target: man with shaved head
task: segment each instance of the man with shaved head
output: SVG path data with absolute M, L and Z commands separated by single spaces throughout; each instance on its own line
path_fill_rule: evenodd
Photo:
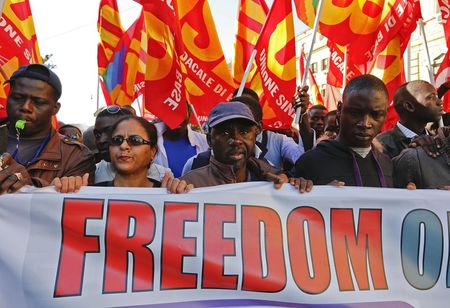
M 400 154 L 402 150 L 407 148 L 413 139 L 422 135 L 428 134 L 425 128 L 428 123 L 438 121 L 443 113 L 443 109 L 442 102 L 439 98 L 436 89 L 428 82 L 421 80 L 417 80 L 406 83 L 398 88 L 394 96 L 394 107 L 400 118 L 399 122 L 395 125 L 393 129 L 387 131 L 377 136 L 377 140 L 383 145 L 383 152 L 392 158 Z

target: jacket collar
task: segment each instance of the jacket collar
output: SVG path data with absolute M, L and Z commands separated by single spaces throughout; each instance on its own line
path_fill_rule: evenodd
M 234 171 L 232 166 L 217 161 L 212 155 L 210 159 L 210 164 L 213 172 L 216 177 L 222 178 L 226 180 L 226 182 L 236 183 L 237 181 L 237 177 Z
M 61 161 L 62 157 L 60 140 L 60 136 L 52 126 L 51 131 L 51 135 L 50 139 L 37 159 L 38 160 Z

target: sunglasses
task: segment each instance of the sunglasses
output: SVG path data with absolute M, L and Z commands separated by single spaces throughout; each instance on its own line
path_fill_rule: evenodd
M 73 140 L 78 140 L 81 136 L 79 134 L 75 133 L 71 134 L 66 134 L 65 136 Z
M 116 135 L 111 138 L 110 145 L 115 146 L 121 146 L 124 140 L 126 141 L 128 145 L 132 146 L 147 145 L 151 145 L 151 142 L 144 139 L 140 136 L 138 135 L 134 135 L 128 136 L 126 139 L 124 136 L 120 135 Z
M 95 112 L 94 116 L 97 117 L 98 115 L 99 114 L 105 110 L 110 114 L 115 114 L 122 110 L 122 108 L 120 106 L 116 105 L 108 105 L 110 106 L 106 106 L 99 109 Z

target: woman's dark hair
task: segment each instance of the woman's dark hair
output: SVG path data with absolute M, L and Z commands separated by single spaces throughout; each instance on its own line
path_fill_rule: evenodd
M 145 130 L 149 138 L 149 140 L 151 144 L 151 146 L 155 146 L 157 143 L 157 131 L 155 125 L 149 122 L 145 119 L 141 117 L 135 116 L 129 115 L 131 116 L 126 116 L 122 118 L 115 123 L 112 128 L 110 137 L 112 137 L 112 133 L 115 131 L 119 124 L 125 121 L 133 120 L 138 122 Z

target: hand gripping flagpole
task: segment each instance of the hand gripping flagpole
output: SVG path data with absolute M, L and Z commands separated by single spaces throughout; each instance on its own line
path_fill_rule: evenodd
M 312 39 L 310 48 L 306 62 L 305 67 L 303 79 L 301 85 L 302 87 L 306 84 L 307 74 L 310 64 L 313 51 L 317 32 L 320 18 L 323 5 L 323 0 L 320 0 L 318 6 L 314 23 Z M 297 108 L 296 112 L 296 116 L 294 122 L 296 123 L 300 123 L 301 121 L 301 116 L 300 111 L 301 113 L 301 108 Z
M 256 48 L 253 50 L 248 62 L 242 79 L 237 93 L 236 96 L 241 96 L 247 80 L 249 74 L 252 67 L 253 62 L 255 58 L 257 52 Z

